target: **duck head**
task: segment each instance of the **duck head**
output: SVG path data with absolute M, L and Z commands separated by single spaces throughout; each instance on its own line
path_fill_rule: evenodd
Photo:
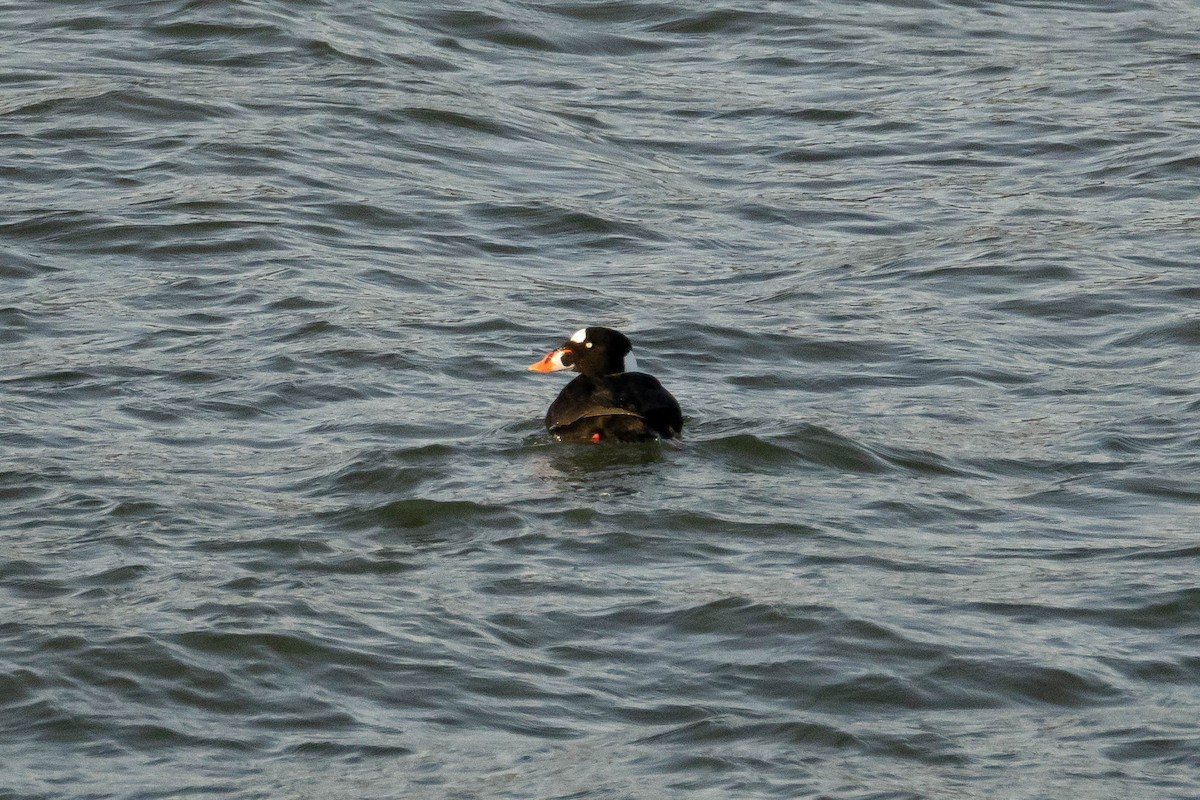
M 615 374 L 627 371 L 626 356 L 628 357 L 630 371 L 636 368 L 631 355 L 632 344 L 626 336 L 615 330 L 603 327 L 587 327 L 577 331 L 561 346 L 550 352 L 538 362 L 528 367 L 529 371 L 550 372 L 562 370 L 571 370 L 593 377 Z

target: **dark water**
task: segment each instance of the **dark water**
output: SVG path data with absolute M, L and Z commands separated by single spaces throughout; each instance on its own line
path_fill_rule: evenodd
M 699 2 L 365 3 L 110 2 L 4 4 L 0 22 L 0 797 L 35 798 L 1193 798 L 1200 794 L 1200 356 L 1200 7 L 1190 2 L 755 2 L 742 9 Z M 523 368 L 582 324 L 609 324 L 632 335 L 640 363 L 679 396 L 688 418 L 683 446 L 571 447 L 547 442 L 539 419 L 563 381 Z

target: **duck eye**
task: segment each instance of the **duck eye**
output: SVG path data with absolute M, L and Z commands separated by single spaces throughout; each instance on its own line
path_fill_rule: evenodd
M 590 349 L 591 348 L 593 347 L 593 343 L 591 342 L 586 342 L 585 345 L 585 347 Z

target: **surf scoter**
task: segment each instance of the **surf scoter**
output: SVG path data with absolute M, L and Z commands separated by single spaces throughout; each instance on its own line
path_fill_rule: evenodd
M 637 368 L 630 353 L 632 346 L 630 340 L 618 331 L 602 327 L 588 327 L 578 331 L 565 343 L 528 368 L 539 373 L 570 369 L 580 373 L 560 393 L 550 407 L 545 418 L 546 429 L 559 441 L 605 441 L 638 442 L 661 438 L 670 439 L 680 435 L 683 420 L 679 404 L 657 379 L 645 373 L 626 370 L 626 356 L 629 355 L 631 370 Z

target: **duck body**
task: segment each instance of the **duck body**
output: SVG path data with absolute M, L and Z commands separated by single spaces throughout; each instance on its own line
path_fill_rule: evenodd
M 623 442 L 634 442 L 674 438 L 682 430 L 682 412 L 677 402 L 655 377 L 640 372 L 624 372 L 616 374 L 596 377 L 580 374 L 563 389 L 548 410 L 545 420 L 547 430 L 561 441 L 602 441 L 611 439 Z
M 534 371 L 545 372 L 572 369 L 581 373 L 566 386 L 551 405 L 545 417 L 546 428 L 557 440 L 571 442 L 599 442 L 604 441 L 636 442 L 674 438 L 680 435 L 683 424 L 681 408 L 676 400 L 655 377 L 641 372 L 625 370 L 625 357 L 631 351 L 631 343 L 623 334 L 608 328 L 591 327 L 580 330 L 566 343 L 529 368 Z

